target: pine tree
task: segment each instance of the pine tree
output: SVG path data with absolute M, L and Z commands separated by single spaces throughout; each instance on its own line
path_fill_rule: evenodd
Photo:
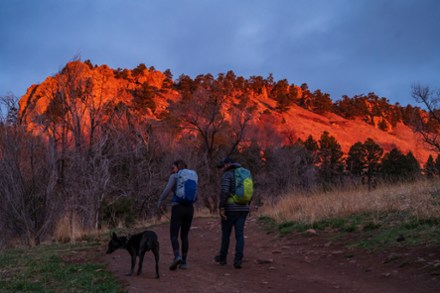
M 362 176 L 366 168 L 366 152 L 364 146 L 361 142 L 357 142 L 353 145 L 352 145 L 348 153 L 348 156 L 346 162 L 346 168 L 349 173 L 353 175 L 358 177 Z
M 431 179 L 438 175 L 438 171 L 437 169 L 433 158 L 432 155 L 430 155 L 424 166 L 424 173 L 427 178 Z
M 144 82 L 140 88 L 134 91 L 133 104 L 136 110 L 137 110 L 141 113 L 145 113 L 147 112 L 147 108 L 154 112 L 156 108 L 155 100 L 155 96 L 156 88 L 152 86 L 151 86 L 146 82 Z
M 406 159 L 405 155 L 397 148 L 393 148 L 390 152 L 385 155 L 382 161 L 382 165 L 381 172 L 383 178 L 391 182 L 396 182 L 401 179 L 402 179 L 403 175 L 403 170 L 405 169 Z
M 440 154 L 438 154 L 436 160 L 435 159 L 436 174 L 440 176 Z
M 365 150 L 366 156 L 366 163 L 367 169 L 365 174 L 367 177 L 367 181 L 370 191 L 376 183 L 375 178 L 379 172 L 380 166 L 380 162 L 384 151 L 379 145 L 375 143 L 373 139 L 369 138 L 363 144 Z
M 410 150 L 406 155 L 405 157 L 406 159 L 406 165 L 407 167 L 405 171 L 406 171 L 406 174 L 403 176 L 405 176 L 407 180 L 409 180 L 413 181 L 419 178 L 421 174 L 421 170 L 420 165 L 416 158 L 414 156 Z
M 318 143 L 319 142 L 315 141 L 312 135 L 309 135 L 307 139 L 305 140 L 303 144 L 306 150 L 307 154 L 307 163 L 310 165 L 314 165 L 317 161 L 317 153 L 319 148 Z
M 382 162 L 382 174 L 384 178 L 392 182 L 396 182 L 400 180 L 413 180 L 417 179 L 420 175 L 420 167 L 418 162 L 410 151 L 405 156 L 401 151 L 394 147 L 384 158 Z
M 332 185 L 338 182 L 338 179 L 340 179 L 343 172 L 343 158 L 342 160 L 343 153 L 340 145 L 335 138 L 326 131 L 321 135 L 319 142 L 318 158 L 320 164 L 319 168 L 319 172 L 324 184 L 325 189 L 329 184 Z

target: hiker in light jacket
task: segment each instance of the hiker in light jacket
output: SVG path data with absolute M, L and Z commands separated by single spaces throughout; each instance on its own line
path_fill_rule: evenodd
M 221 219 L 221 227 L 222 231 L 221 246 L 219 254 L 215 257 L 215 261 L 224 266 L 227 262 L 227 256 L 229 247 L 230 237 L 232 230 L 234 227 L 236 241 L 234 262 L 233 266 L 238 269 L 242 267 L 242 263 L 244 247 L 244 228 L 246 219 L 249 212 L 249 204 L 237 204 L 233 202 L 231 197 L 235 190 L 235 180 L 234 169 L 242 166 L 228 157 L 217 164 L 218 169 L 223 172 L 221 179 L 220 197 L 219 204 L 219 211 Z
M 188 237 L 192 222 L 194 213 L 194 209 L 193 204 L 182 204 L 178 202 L 176 196 L 177 174 L 179 170 L 187 169 L 187 164 L 182 160 L 177 160 L 172 165 L 171 170 L 172 174 L 170 176 L 167 184 L 159 198 L 157 205 L 159 211 L 163 203 L 169 194 L 173 192 L 170 226 L 170 238 L 174 255 L 174 258 L 169 268 L 171 270 L 176 270 L 177 266 L 182 269 L 187 269 L 187 258 L 189 247 L 189 239 Z M 181 249 L 181 255 L 180 253 L 178 236 L 180 229 Z

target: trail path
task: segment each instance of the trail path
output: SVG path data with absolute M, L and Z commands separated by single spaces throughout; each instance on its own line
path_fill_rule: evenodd
M 130 266 L 128 251 L 120 250 L 104 257 L 104 261 L 112 273 L 127 285 L 127 289 L 129 293 L 148 292 L 356 292 L 396 292 L 400 293 L 409 292 L 440 292 L 440 277 L 432 275 L 428 269 L 439 264 L 440 253 L 438 249 L 391 252 L 371 253 L 346 248 L 341 244 L 330 240 L 329 235 L 322 234 L 314 235 L 294 234 L 281 238 L 274 234 L 267 234 L 257 223 L 255 217 L 250 216 L 247 221 L 245 231 L 245 256 L 242 269 L 234 269 L 232 265 L 233 255 L 229 254 L 228 265 L 221 266 L 213 261 L 220 245 L 220 227 L 218 218 L 198 218 L 194 219 L 190 237 L 190 252 L 187 270 L 170 271 L 168 267 L 172 259 L 172 253 L 169 238 L 169 224 L 164 224 L 150 228 L 158 234 L 161 247 L 160 279 L 155 279 L 153 255 L 149 252 L 144 259 L 143 273 L 139 276 L 125 276 Z M 230 251 L 234 248 L 235 240 L 232 234 Z

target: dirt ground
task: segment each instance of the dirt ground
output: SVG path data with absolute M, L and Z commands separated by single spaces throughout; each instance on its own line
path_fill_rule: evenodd
M 356 249 L 348 249 L 341 243 L 331 241 L 330 235 L 323 233 L 315 235 L 307 235 L 296 233 L 282 238 L 272 233 L 266 233 L 257 223 L 257 219 L 251 215 L 247 221 L 245 231 L 245 253 L 242 269 L 232 268 L 233 254 L 229 254 L 227 265 L 221 266 L 212 260 L 218 251 L 220 243 L 220 224 L 218 218 L 195 218 L 190 235 L 190 248 L 188 260 L 188 269 L 172 271 L 168 268 L 172 258 L 172 252 L 169 236 L 169 224 L 163 224 L 150 228 L 158 234 L 161 247 L 160 272 L 160 279 L 155 279 L 153 254 L 149 253 L 145 257 L 143 272 L 140 276 L 125 276 L 131 266 L 128 251 L 118 250 L 110 255 L 102 257 L 111 272 L 125 284 L 128 292 L 272 292 L 403 292 L 440 292 L 440 276 L 432 274 L 440 268 L 440 248 L 430 249 L 416 249 L 375 253 L 370 253 Z M 232 234 L 230 251 L 234 252 L 235 240 Z M 104 254 L 106 247 L 102 248 Z

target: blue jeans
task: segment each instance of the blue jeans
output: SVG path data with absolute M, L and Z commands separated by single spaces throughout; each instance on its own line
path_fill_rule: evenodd
M 226 259 L 228 252 L 231 232 L 234 226 L 236 243 L 235 250 L 235 257 L 234 261 L 241 261 L 243 257 L 244 243 L 244 227 L 246 219 L 248 212 L 236 211 L 230 212 L 226 211 L 226 220 L 222 219 L 221 222 L 222 234 L 220 254 L 220 258 L 227 260 Z

